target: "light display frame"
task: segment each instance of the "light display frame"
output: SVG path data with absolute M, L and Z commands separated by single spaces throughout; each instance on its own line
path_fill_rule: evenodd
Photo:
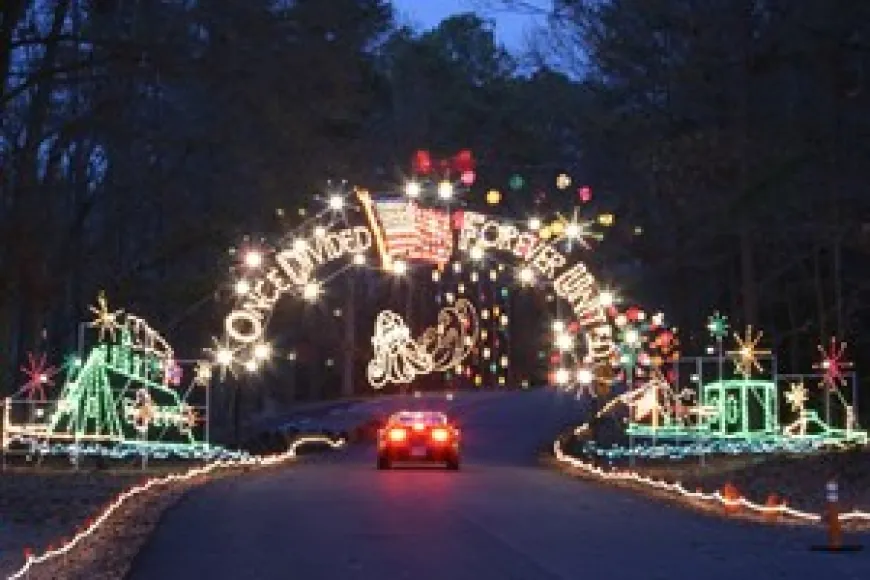
M 857 375 L 837 369 L 836 383 L 826 374 L 782 374 L 777 372 L 777 357 L 770 351 L 757 348 L 762 333 L 754 334 L 749 327 L 743 335 L 734 334 L 738 349 L 725 352 L 722 347 L 722 339 L 726 329 L 718 324 L 719 334 L 711 332 L 717 343 L 716 356 L 684 357 L 677 362 L 676 369 L 690 367 L 689 386 L 680 387 L 684 382 L 676 372 L 673 386 L 667 389 L 671 400 L 659 405 L 650 422 L 636 420 L 632 412 L 625 428 L 630 443 L 599 450 L 592 442 L 586 445 L 587 452 L 612 460 L 624 458 L 664 458 L 681 459 L 688 456 L 721 453 L 813 452 L 826 448 L 868 444 L 868 432 L 857 425 Z M 647 384 L 641 384 L 608 404 L 598 416 L 623 404 L 630 408 L 643 397 Z M 817 384 L 825 393 L 825 419 L 821 418 L 818 410 L 807 408 L 806 384 Z M 842 406 L 843 424 L 838 426 L 832 418 L 832 398 Z M 675 411 L 686 394 L 695 402 L 681 417 Z M 574 430 L 577 435 L 585 435 L 590 428 L 588 423 Z M 852 395 L 848 400 L 840 389 L 851 383 Z M 734 362 L 732 374 L 725 373 L 729 359 Z M 754 370 L 761 370 L 769 376 L 751 377 Z M 783 404 L 791 407 L 791 413 L 784 413 Z M 843 351 L 841 347 L 835 352 L 841 360 Z M 660 416 L 666 417 L 662 422 L 654 419 Z M 795 392 L 796 385 L 804 390 Z M 813 368 L 823 368 L 820 362 Z M 727 319 L 717 315 L 719 321 Z
M 97 307 L 90 307 L 96 318 L 82 327 L 95 329 L 95 340 L 84 359 L 74 358 L 64 365 L 65 379 L 57 399 L 42 401 L 34 413 L 33 401 L 20 401 L 12 397 L 3 400 L 2 448 L 5 452 L 14 443 L 24 444 L 33 452 L 44 454 L 100 454 L 113 457 L 125 457 L 133 453 L 204 458 L 218 453 L 208 442 L 209 388 L 203 371 L 204 361 L 178 361 L 168 341 L 139 316 L 109 309 L 105 296 L 100 294 Z M 194 365 L 196 371 L 185 391 L 181 382 L 181 364 Z M 204 404 L 193 405 L 189 400 L 195 387 L 205 388 Z M 18 422 L 14 416 L 19 405 L 28 407 L 27 419 Z M 82 344 L 78 350 L 83 353 L 86 347 Z
M 372 249 L 377 252 L 381 271 L 401 276 L 407 267 L 406 256 L 396 257 L 390 246 L 388 236 L 377 214 L 376 200 L 365 190 L 355 190 L 352 197 L 343 198 L 340 215 L 329 209 L 305 224 L 302 232 L 284 239 L 246 274 L 235 304 L 225 319 L 223 336 L 214 340 L 216 347 L 210 350 L 222 370 L 233 372 L 236 367 L 257 368 L 259 361 L 252 355 L 256 346 L 265 342 L 266 328 L 276 303 L 284 295 L 291 294 L 309 300 L 317 300 L 318 292 L 306 292 L 313 287 L 322 288 L 329 279 L 319 280 L 316 275 L 322 270 L 349 261 L 348 268 L 370 263 L 365 257 Z M 610 359 L 614 346 L 614 332 L 608 314 L 609 299 L 584 262 L 559 249 L 556 242 L 547 241 L 532 231 L 524 231 L 515 223 L 476 212 L 446 208 L 444 212 L 456 233 L 456 241 L 449 246 L 463 257 L 474 253 L 477 261 L 493 257 L 509 258 L 516 261 L 521 269 L 533 271 L 536 285 L 568 304 L 578 323 L 583 336 L 566 355 L 551 375 L 563 388 L 588 387 L 580 381 L 593 370 L 600 383 L 609 383 Z M 438 264 L 444 261 L 446 255 L 436 252 L 427 257 L 410 250 L 406 255 Z M 352 224 L 348 217 L 351 209 L 365 216 L 366 225 Z M 345 268 L 338 268 L 331 276 L 339 275 Z M 412 204 L 414 200 L 404 200 L 402 204 Z

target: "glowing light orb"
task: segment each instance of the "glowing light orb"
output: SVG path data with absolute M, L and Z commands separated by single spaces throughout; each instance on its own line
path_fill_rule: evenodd
M 452 183 L 446 180 L 439 183 L 438 188 L 438 195 L 440 199 L 445 200 L 449 200 L 453 198 L 454 194 L 454 187 Z
M 309 282 L 304 285 L 303 290 L 303 298 L 307 301 L 312 302 L 317 300 L 320 294 L 321 290 L 319 284 L 315 282 Z
M 251 250 L 246 253 L 244 259 L 245 266 L 249 268 L 257 268 L 261 266 L 263 262 L 263 256 L 261 252 L 256 250 Z
M 271 346 L 267 343 L 258 343 L 254 348 L 254 357 L 259 360 L 265 360 L 271 357 Z
M 615 216 L 611 213 L 606 213 L 598 216 L 598 223 L 603 226 L 608 227 L 612 226 L 615 221 Z
M 522 284 L 526 285 L 530 285 L 534 283 L 535 279 L 534 273 L 531 268 L 526 266 L 519 270 L 519 279 Z
M 251 286 L 248 280 L 242 279 L 236 282 L 235 287 L 235 291 L 237 295 L 243 296 L 248 294 L 251 290 Z
M 234 356 L 231 350 L 224 348 L 222 348 L 217 351 L 215 359 L 218 364 L 222 366 L 228 366 L 232 364 Z
M 421 185 L 415 181 L 411 181 L 406 184 L 405 188 L 405 192 L 408 198 L 419 198 L 422 192 Z
M 336 194 L 329 196 L 328 202 L 328 206 L 331 210 L 335 211 L 339 211 L 343 209 L 345 204 L 344 198 L 341 195 Z

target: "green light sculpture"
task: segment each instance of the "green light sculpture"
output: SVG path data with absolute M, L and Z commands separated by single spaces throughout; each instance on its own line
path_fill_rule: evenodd
M 173 387 L 181 385 L 181 369 L 168 342 L 142 319 L 121 311 L 110 311 L 102 293 L 98 299 L 98 306 L 90 308 L 96 318 L 87 326 L 97 329 L 96 341 L 82 361 L 79 357 L 68 357 L 64 365 L 66 378 L 58 399 L 42 422 L 13 425 L 5 428 L 4 437 L 12 436 L 25 441 L 120 444 L 157 448 L 162 445 L 185 446 L 193 451 L 208 448 L 194 436 L 194 430 L 200 421 L 195 410 L 185 399 L 195 386 L 206 386 L 211 375 L 209 363 L 197 361 L 194 378 L 184 397 Z
M 772 353 L 758 347 L 762 333 L 754 334 L 750 326 L 742 336 L 735 333 L 736 349 L 727 353 L 734 363 L 735 378 L 722 378 L 721 341 L 728 332 L 727 319 L 717 313 L 709 320 L 708 329 L 719 345 L 719 379 L 700 384 L 697 389 L 697 403 L 691 406 L 682 405 L 682 394 L 669 387 L 657 386 L 651 390 L 652 381 L 628 393 L 626 399 L 632 412 L 626 431 L 630 435 L 656 440 L 684 441 L 687 448 L 717 448 L 717 442 L 730 442 L 731 449 L 744 449 L 748 452 L 772 451 L 785 449 L 811 451 L 823 446 L 850 443 L 867 444 L 868 432 L 857 428 L 854 409 L 844 403 L 847 415 L 845 428 L 838 428 L 821 419 L 815 410 L 806 409 L 807 393 L 803 383 L 792 383 L 784 398 L 797 418 L 787 425 L 781 425 L 779 413 L 779 390 L 774 380 L 753 378 L 753 372 L 763 370 L 758 357 Z M 622 453 L 629 456 L 639 455 L 638 448 L 613 450 L 609 452 L 613 457 Z M 683 455 L 668 443 L 668 455 Z M 823 368 L 835 366 L 829 362 Z M 835 352 L 841 356 L 842 349 Z

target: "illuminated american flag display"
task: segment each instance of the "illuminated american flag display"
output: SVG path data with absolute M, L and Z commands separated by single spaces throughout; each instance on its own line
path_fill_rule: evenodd
M 418 243 L 418 236 L 416 226 L 416 208 L 411 202 L 404 200 L 386 200 L 373 202 L 376 214 L 385 241 L 387 254 L 394 258 L 407 258 Z
M 453 248 L 450 214 L 441 210 L 421 208 L 411 201 L 405 200 L 376 200 L 373 204 L 386 247 L 386 252 L 391 257 L 442 264 L 449 261 Z

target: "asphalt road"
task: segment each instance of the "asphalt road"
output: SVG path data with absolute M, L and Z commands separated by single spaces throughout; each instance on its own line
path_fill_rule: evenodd
M 554 580 L 558 579 L 633 580 L 870 579 L 870 536 L 848 538 L 866 544 L 867 551 L 849 554 L 811 553 L 807 547 L 823 539 L 819 530 L 772 528 L 706 517 L 638 497 L 630 493 L 580 481 L 538 466 L 533 454 L 562 425 L 577 419 L 578 405 L 569 397 L 541 391 L 424 403 L 452 407 L 463 427 L 465 454 L 462 472 L 423 468 L 376 472 L 373 447 L 360 446 L 303 464 L 216 482 L 193 493 L 170 510 L 135 562 L 132 579 L 188 580 L 196 578 L 311 580 Z

